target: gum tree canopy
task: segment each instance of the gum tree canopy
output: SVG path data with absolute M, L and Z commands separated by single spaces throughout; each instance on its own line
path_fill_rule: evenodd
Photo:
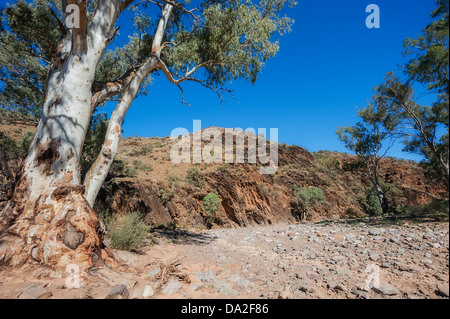
M 40 0 L 28 1 L 20 0 L 2 11 L 0 61 L 0 103 L 2 107 L 40 117 L 35 136 L 18 175 L 13 196 L 0 218 L 0 264 L 18 266 L 31 261 L 62 267 L 75 262 L 83 269 L 93 266 L 93 262 L 107 260 L 111 254 L 103 246 L 98 217 L 91 208 L 116 154 L 123 120 L 135 97 L 144 91 L 152 73 L 161 73 L 161 80 L 166 80 L 181 89 L 183 82 L 192 81 L 221 95 L 230 91 L 226 87 L 232 80 L 243 79 L 254 82 L 265 61 L 276 55 L 279 48 L 276 38 L 289 31 L 293 21 L 284 14 L 284 7 L 296 5 L 292 0 L 212 0 L 178 2 L 174 0 Z M 117 101 L 108 124 L 105 140 L 96 160 L 82 181 L 80 171 L 80 155 L 90 120 L 95 109 L 107 101 Z M 134 32 L 128 36 L 119 36 L 120 16 L 125 13 L 133 18 Z M 182 89 L 179 96 L 184 100 Z

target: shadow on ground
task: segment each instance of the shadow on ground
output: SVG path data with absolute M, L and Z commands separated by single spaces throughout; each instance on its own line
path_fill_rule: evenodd
M 433 216 L 385 216 L 373 218 L 366 217 L 335 220 L 328 220 L 315 223 L 320 225 L 343 224 L 353 225 L 360 224 L 365 224 L 369 226 L 396 225 L 400 225 L 404 223 L 411 223 L 416 224 L 427 223 L 431 223 L 435 222 L 438 223 L 445 222 L 449 222 L 449 215 L 443 215 L 437 214 Z
M 205 245 L 210 243 L 214 241 L 215 237 L 204 233 L 200 233 L 187 230 L 183 229 L 173 229 L 165 227 L 151 229 L 150 233 L 149 233 L 154 244 L 160 244 L 163 239 L 168 243 L 180 244 L 195 245 Z

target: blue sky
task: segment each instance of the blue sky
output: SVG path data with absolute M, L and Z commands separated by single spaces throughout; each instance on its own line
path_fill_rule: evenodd
M 435 0 L 300 0 L 296 8 L 286 11 L 295 21 L 292 32 L 280 39 L 280 53 L 268 62 L 255 85 L 242 82 L 234 82 L 231 87 L 238 102 L 229 97 L 221 106 L 215 93 L 195 83 L 187 83 L 183 86 L 186 98 L 192 106 L 181 105 L 181 92 L 163 76 L 155 77 L 148 96 L 137 97 L 127 115 L 124 124 L 124 136 L 168 136 L 174 128 L 183 127 L 192 132 L 193 120 L 202 120 L 202 128 L 210 126 L 252 128 L 279 128 L 279 142 L 302 146 L 310 151 L 326 150 L 346 151 L 334 132 L 338 126 L 348 126 L 357 122 L 356 108 L 365 106 L 372 93 L 372 88 L 381 83 L 385 74 L 392 70 L 400 74 L 399 66 L 405 61 L 402 55 L 404 38 L 417 36 L 431 20 L 430 13 L 435 7 Z M 381 13 L 381 29 L 368 29 L 364 23 L 368 15 L 365 11 L 367 5 L 373 3 L 379 6 Z M 417 156 L 401 152 L 402 146 L 398 145 L 392 149 L 389 155 L 409 159 L 421 159 Z M 419 100 L 424 104 L 432 102 L 429 96 Z M 106 106 L 110 112 L 112 106 Z

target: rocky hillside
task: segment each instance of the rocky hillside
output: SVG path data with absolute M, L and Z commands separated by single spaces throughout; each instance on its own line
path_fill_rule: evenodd
M 177 142 L 167 138 L 146 138 L 135 137 L 122 139 L 117 158 L 120 164 L 125 167 L 123 175 L 114 177 L 106 183 L 99 196 L 96 210 L 117 214 L 124 214 L 135 211 L 141 212 L 147 222 L 159 225 L 175 224 L 186 227 L 242 227 L 283 222 L 289 223 L 304 220 L 321 220 L 365 215 L 371 207 L 370 196 L 367 190 L 371 187 L 366 181 L 366 177 L 355 156 L 340 153 L 326 152 L 311 153 L 298 146 L 279 145 L 279 168 L 275 174 L 267 175 L 260 175 L 260 164 L 174 164 L 170 158 L 170 149 Z M 422 170 L 416 163 L 402 160 L 387 158 L 382 163 L 381 175 L 390 196 L 393 211 L 405 205 L 423 205 L 433 199 L 448 196 L 443 185 L 432 185 L 425 177 Z M 215 193 L 221 202 L 213 218 L 204 209 L 203 204 L 205 196 Z M 316 192 L 312 191 L 318 191 L 321 198 L 306 205 L 301 200 Z
M 340 153 L 324 152 L 310 153 L 299 146 L 279 145 L 279 166 L 276 174 L 260 175 L 260 163 L 226 164 L 174 164 L 170 157 L 170 149 L 179 141 L 168 138 L 149 138 L 131 137 L 122 139 L 112 173 L 100 193 L 95 208 L 101 215 L 116 214 L 122 215 L 135 211 L 140 212 L 148 223 L 156 225 L 176 225 L 191 228 L 230 227 L 242 227 L 283 222 L 291 223 L 304 220 L 326 220 L 347 217 L 362 216 L 376 209 L 365 174 L 355 156 Z M 425 177 L 422 170 L 416 163 L 402 160 L 387 158 L 381 164 L 381 174 L 394 211 L 406 205 L 423 205 L 434 199 L 449 197 L 444 186 L 430 183 Z M 20 147 L 26 133 L 33 128 L 17 125 L 10 127 L 2 124 L 0 133 L 14 140 L 18 147 L 14 156 L 5 157 L 5 146 L 0 144 L 2 165 L 0 175 L 0 209 L 11 194 L 13 176 L 20 163 Z M 204 200 L 210 194 L 221 201 L 217 211 L 205 211 Z M 248 151 L 248 140 L 245 140 L 245 159 Z M 224 129 L 221 129 L 223 141 L 225 137 Z M 204 148 L 208 143 L 202 142 Z

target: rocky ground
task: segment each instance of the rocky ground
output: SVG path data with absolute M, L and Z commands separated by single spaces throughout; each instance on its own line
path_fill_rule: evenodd
M 379 225 L 335 223 L 323 222 L 249 228 L 219 229 L 206 231 L 156 230 L 146 240 L 146 245 L 138 252 L 115 251 L 117 257 L 129 266 L 128 270 L 113 270 L 106 268 L 93 269 L 88 276 L 81 277 L 81 288 L 67 289 L 71 282 L 65 273 L 59 274 L 41 267 L 16 270 L 0 270 L 0 298 L 128 298 L 352 298 L 420 298 L 449 298 L 449 223 L 429 224 Z

